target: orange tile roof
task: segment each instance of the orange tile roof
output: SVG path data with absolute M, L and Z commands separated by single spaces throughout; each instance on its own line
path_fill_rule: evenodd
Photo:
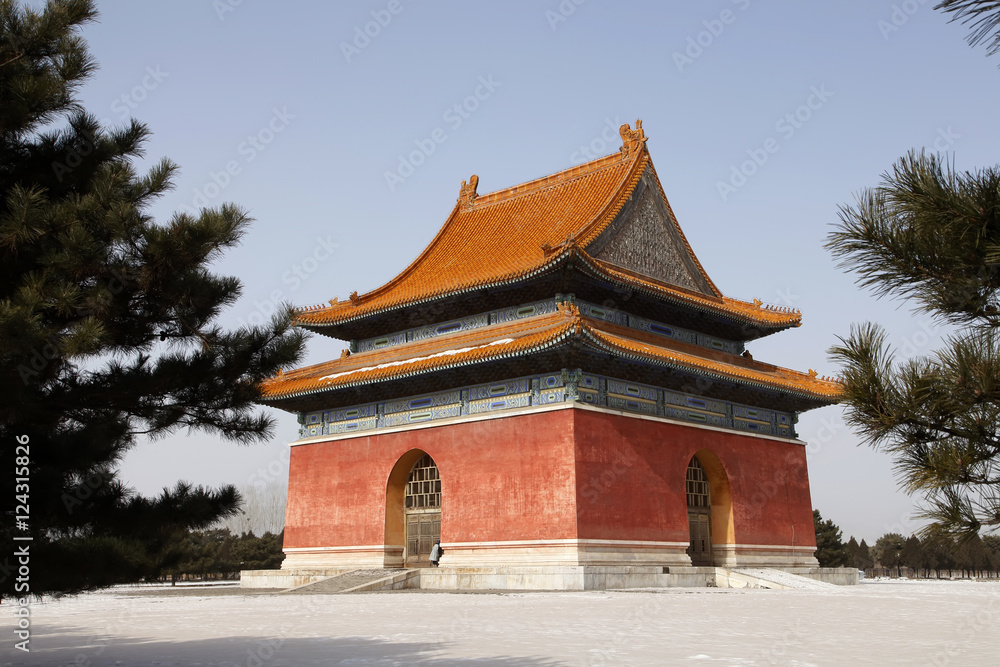
M 572 331 L 576 323 L 557 310 L 556 312 L 506 323 L 345 356 L 340 359 L 288 372 L 269 379 L 262 384 L 265 401 L 393 379 L 470 363 L 490 361 L 525 353 L 560 342 Z
M 381 287 L 359 296 L 354 292 L 348 300 L 296 310 L 295 324 L 308 327 L 345 323 L 388 310 L 478 288 L 500 285 L 527 278 L 563 263 L 575 249 L 585 250 L 611 223 L 628 200 L 648 166 L 663 200 L 667 202 L 646 148 L 640 120 L 635 131 L 625 125 L 621 130 L 624 142 L 621 152 L 545 177 L 492 193 L 477 196 L 478 176 L 462 184 L 459 200 L 442 228 L 424 251 L 400 274 Z M 765 326 L 780 327 L 797 326 L 801 316 L 796 312 L 765 311 L 749 303 L 723 297 L 696 258 L 678 225 L 677 234 L 713 293 L 707 296 L 637 275 L 605 263 L 598 263 L 602 271 L 629 285 L 652 286 L 653 292 L 689 305 Z M 670 220 L 677 225 L 671 210 Z
M 679 302 L 732 317 L 742 321 L 779 327 L 801 326 L 801 313 L 795 309 L 768 305 L 759 300 L 748 302 L 727 297 L 710 297 L 695 291 L 659 281 L 591 257 L 581 250 L 580 255 L 596 269 L 595 273 L 630 286 L 646 289 L 670 301 Z
M 677 369 L 697 372 L 740 383 L 794 393 L 814 401 L 829 403 L 839 401 L 843 387 L 835 381 L 680 342 L 582 316 L 575 306 L 561 306 L 557 312 L 523 319 L 512 322 L 348 356 L 329 362 L 282 374 L 263 383 L 264 402 L 274 402 L 289 398 L 438 371 L 453 367 L 503 359 L 549 349 L 575 337 L 597 349 Z
M 832 402 L 838 402 L 843 394 L 843 385 L 834 379 L 822 377 L 812 371 L 808 374 L 737 356 L 671 340 L 666 342 L 649 334 L 619 326 L 601 322 L 599 326 L 588 326 L 583 329 L 584 336 L 590 339 L 598 346 L 608 351 L 650 361 L 656 361 L 675 367 L 693 370 L 728 380 L 802 394 Z

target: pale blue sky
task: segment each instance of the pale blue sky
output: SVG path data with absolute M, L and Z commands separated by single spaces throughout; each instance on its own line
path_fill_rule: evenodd
M 932 9 L 934 1 L 853 0 L 835 3 L 712 0 L 708 2 L 513 1 L 509 2 L 271 2 L 239 0 L 152 2 L 100 1 L 101 21 L 83 32 L 102 68 L 82 92 L 87 109 L 115 124 L 134 114 L 154 131 L 147 159 L 171 158 L 183 168 L 175 188 L 153 211 L 161 221 L 187 206 L 235 201 L 258 219 L 243 245 L 219 262 L 216 269 L 242 277 L 247 293 L 227 321 L 253 321 L 275 296 L 301 306 L 376 288 L 406 266 L 434 235 L 454 205 L 460 182 L 476 172 L 481 194 L 558 171 L 585 159 L 581 146 L 605 154 L 618 150 L 617 125 L 642 117 L 656 169 L 682 226 L 706 270 L 726 295 L 801 308 L 804 326 L 750 345 L 756 359 L 833 375 L 826 351 L 852 322 L 873 319 L 886 323 L 895 342 L 921 352 L 931 349 L 924 329 L 933 327 L 898 304 L 862 294 L 821 247 L 838 209 L 910 148 L 944 149 L 961 169 L 995 164 L 1000 148 L 995 130 L 1000 60 L 965 44 L 966 30 Z M 850 534 L 871 539 L 889 530 L 911 533 L 910 499 L 897 491 L 888 457 L 860 447 L 835 406 L 803 415 L 798 432 L 808 442 L 813 504 Z M 204 436 L 179 435 L 136 449 L 123 466 L 125 479 L 148 494 L 181 478 L 212 485 L 286 474 L 287 444 L 296 434 L 295 418 L 283 413 L 271 444 L 246 448 Z M 385 177 L 434 133 L 441 141 L 401 183 Z M 338 342 L 316 336 L 309 345 L 310 363 L 338 356 Z M 732 169 L 754 156 L 767 158 L 744 182 L 731 180 Z M 739 186 L 720 194 L 722 182 Z

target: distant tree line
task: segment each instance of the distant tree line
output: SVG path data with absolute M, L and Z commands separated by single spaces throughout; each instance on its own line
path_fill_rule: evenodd
M 282 550 L 283 533 L 275 534 L 268 532 L 259 537 L 250 532 L 235 536 L 227 527 L 207 530 L 189 531 L 170 545 L 164 555 L 164 561 L 170 563 L 163 571 L 160 580 L 165 581 L 238 579 L 240 570 L 279 569 L 284 558 Z
M 240 570 L 279 569 L 284 558 L 282 549 L 283 543 L 286 485 L 278 479 L 266 483 L 248 484 L 239 489 L 240 501 L 240 512 L 224 519 L 206 530 L 187 531 L 171 540 L 162 559 L 171 564 L 164 569 L 160 579 L 169 581 L 238 579 Z
M 887 533 L 879 538 L 871 548 L 863 538 L 859 544 L 852 535 L 846 544 L 842 542 L 840 529 L 830 520 L 824 520 L 818 510 L 814 510 L 817 544 L 816 556 L 822 567 L 852 567 L 865 572 L 866 577 L 946 578 L 1000 578 L 1000 535 L 976 535 L 966 538 L 954 538 L 943 534 L 922 538 L 912 534 L 908 539 L 897 533 Z

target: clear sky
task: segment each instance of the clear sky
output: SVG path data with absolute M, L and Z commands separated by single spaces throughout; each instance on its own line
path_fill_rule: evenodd
M 907 353 L 927 353 L 942 331 L 902 303 L 876 299 L 857 289 L 821 246 L 839 209 L 911 148 L 947 152 L 960 170 L 992 165 L 1000 154 L 996 122 L 1000 59 L 965 44 L 966 30 L 932 9 L 935 0 L 848 0 L 843 2 L 527 0 L 501 2 L 181 0 L 167 2 L 99 1 L 100 21 L 83 32 L 102 68 L 81 93 L 86 108 L 115 125 L 134 115 L 154 131 L 146 159 L 171 158 L 183 168 L 175 187 L 152 211 L 161 222 L 185 207 L 236 202 L 258 220 L 241 247 L 219 260 L 216 269 L 244 280 L 246 297 L 226 316 L 229 323 L 258 321 L 279 300 L 305 306 L 376 288 L 406 266 L 433 237 L 453 206 L 462 180 L 478 173 L 481 194 L 516 184 L 619 149 L 618 125 L 642 118 L 654 164 L 679 222 L 709 275 L 727 295 L 800 308 L 804 326 L 749 345 L 755 358 L 802 370 L 837 373 L 826 351 L 856 321 L 877 320 L 889 327 L 891 339 Z M 803 414 L 798 430 L 808 449 L 813 504 L 850 534 L 872 540 L 886 531 L 913 532 L 912 500 L 898 491 L 888 457 L 859 445 L 836 406 Z M 281 412 L 272 442 L 248 448 L 203 435 L 178 435 L 137 448 L 123 464 L 123 478 L 143 493 L 154 493 L 180 479 L 213 485 L 287 476 L 287 443 L 297 435 L 296 418 Z M 339 356 L 340 342 L 315 336 L 309 343 L 309 363 Z

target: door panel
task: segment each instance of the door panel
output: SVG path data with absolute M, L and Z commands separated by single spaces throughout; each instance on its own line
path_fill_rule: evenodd
M 421 512 L 407 515 L 407 549 L 406 564 L 426 563 L 434 543 L 440 540 L 440 512 Z
M 710 515 L 706 512 L 689 511 L 690 541 L 688 552 L 692 561 L 692 565 L 699 566 L 712 565 L 712 545 L 710 529 Z

